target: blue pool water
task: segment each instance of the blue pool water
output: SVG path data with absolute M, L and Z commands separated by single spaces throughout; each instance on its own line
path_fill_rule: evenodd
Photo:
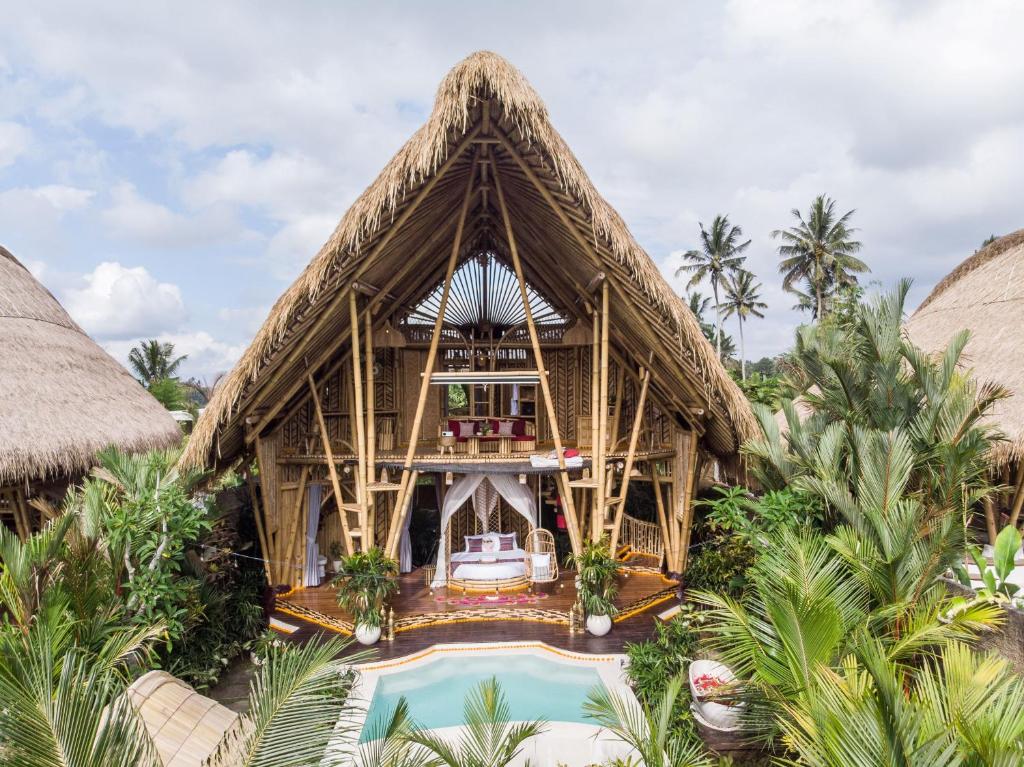
M 365 741 L 380 721 L 390 715 L 401 697 L 405 697 L 413 721 L 421 728 L 429 729 L 463 725 L 464 696 L 483 681 L 495 676 L 507 701 L 513 722 L 543 719 L 555 722 L 594 723 L 583 716 L 583 705 L 592 689 L 602 684 L 596 668 L 564 664 L 540 656 L 518 654 L 514 655 L 447 656 L 410 670 L 383 675 L 379 678 L 359 740 Z

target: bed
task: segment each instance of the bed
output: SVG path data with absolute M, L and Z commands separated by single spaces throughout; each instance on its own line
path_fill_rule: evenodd
M 466 590 L 486 590 L 516 587 L 527 583 L 526 551 L 518 546 L 516 533 L 483 533 L 485 534 L 464 536 L 464 550 L 451 553 L 449 585 Z

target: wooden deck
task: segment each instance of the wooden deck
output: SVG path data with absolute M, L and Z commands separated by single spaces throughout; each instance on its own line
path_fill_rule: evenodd
M 619 577 L 620 590 L 615 602 L 620 611 L 612 632 L 606 637 L 592 637 L 579 626 L 574 634 L 570 632 L 569 611 L 576 599 L 573 572 L 565 572 L 556 583 L 500 594 L 452 592 L 443 588 L 430 591 L 421 569 L 402 576 L 400 593 L 391 601 L 394 614 L 394 640 L 381 640 L 377 647 L 379 657 L 398 657 L 439 643 L 535 640 L 581 652 L 619 652 L 626 642 L 643 640 L 651 635 L 656 614 L 676 603 L 677 582 L 663 577 L 638 559 L 627 563 Z M 278 597 L 275 618 L 300 628 L 288 637 L 300 642 L 324 632 L 348 635 L 352 630 L 351 618 L 337 606 L 334 587 L 327 585 L 316 588 L 302 589 Z

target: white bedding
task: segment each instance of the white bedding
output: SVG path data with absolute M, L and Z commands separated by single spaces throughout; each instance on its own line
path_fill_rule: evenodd
M 486 558 L 491 557 L 500 562 L 511 561 L 521 561 L 525 559 L 526 553 L 522 548 L 516 548 L 511 550 L 485 553 L 483 552 L 471 552 L 461 551 L 452 553 L 451 558 L 452 563 L 480 563 L 481 558 Z M 485 564 L 494 564 L 492 563 L 482 563 Z
M 526 571 L 525 562 L 521 561 L 502 561 L 484 564 L 466 563 L 459 564 L 455 569 L 452 578 L 470 581 L 492 581 L 519 577 L 525 575 Z M 513 552 L 498 552 L 508 554 Z

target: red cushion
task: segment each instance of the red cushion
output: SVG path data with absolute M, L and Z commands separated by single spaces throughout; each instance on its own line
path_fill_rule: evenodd
M 465 536 L 466 550 L 467 552 L 478 553 L 482 552 L 482 536 Z
M 524 435 L 515 436 L 510 439 L 515 442 L 526 442 L 535 441 L 535 436 L 531 435 Z
M 499 534 L 500 551 L 511 551 L 515 549 L 516 536 L 513 532 L 512 534 Z
M 512 430 L 513 436 L 517 437 L 526 436 L 526 421 L 521 418 L 515 418 Z

